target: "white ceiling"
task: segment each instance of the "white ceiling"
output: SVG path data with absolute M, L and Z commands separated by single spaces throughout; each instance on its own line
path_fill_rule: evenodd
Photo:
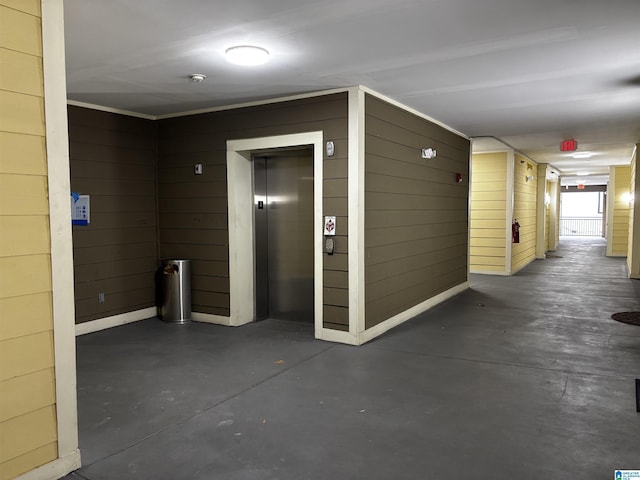
M 564 175 L 586 172 L 602 175 L 613 164 L 629 164 L 635 143 L 640 142 L 640 0 L 211 0 L 65 0 L 65 16 L 68 99 L 155 116 L 357 84 L 361 84 L 445 123 L 471 137 L 496 137 L 538 162 L 552 164 Z M 260 45 L 271 52 L 271 62 L 259 67 L 237 67 L 226 62 L 223 53 L 228 47 L 241 44 Z M 561 140 L 576 138 L 580 150 L 594 153 L 590 159 L 576 160 L 558 150 Z M 203 83 L 190 83 L 188 76 L 193 73 L 207 74 Z

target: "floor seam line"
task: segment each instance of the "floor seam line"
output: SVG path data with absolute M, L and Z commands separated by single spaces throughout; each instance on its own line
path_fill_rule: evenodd
M 616 376 L 598 373 L 581 372 L 543 367 L 511 363 L 506 363 L 494 362 L 486 360 L 482 360 L 433 354 L 392 349 L 383 347 L 370 347 L 374 349 L 414 355 L 425 357 L 439 358 L 441 359 L 454 360 L 500 366 L 505 366 L 537 370 L 554 372 L 573 375 L 610 378 L 614 379 L 629 378 L 636 378 L 633 374 L 629 375 L 623 374 Z

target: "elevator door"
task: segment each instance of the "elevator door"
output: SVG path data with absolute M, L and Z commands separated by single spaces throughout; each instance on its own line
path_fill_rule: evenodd
M 313 238 L 314 199 L 313 190 L 313 152 L 311 148 L 255 154 L 253 158 L 255 187 L 256 277 L 256 320 L 269 318 L 307 322 L 313 323 L 314 318 L 314 271 Z

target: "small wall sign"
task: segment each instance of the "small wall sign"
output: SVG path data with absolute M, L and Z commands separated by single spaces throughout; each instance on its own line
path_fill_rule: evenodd
M 324 223 L 324 235 L 327 236 L 335 236 L 336 234 L 336 217 L 334 216 L 325 216 Z
M 72 225 L 88 226 L 90 222 L 90 195 L 82 195 L 71 192 L 71 213 Z

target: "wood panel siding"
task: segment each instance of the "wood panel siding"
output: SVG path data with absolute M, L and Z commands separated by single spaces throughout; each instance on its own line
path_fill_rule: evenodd
M 68 106 L 71 182 L 73 192 L 90 195 L 91 217 L 89 226 L 73 226 L 76 311 L 76 324 L 155 306 L 154 274 L 158 266 L 157 236 L 156 177 L 156 126 L 153 121 L 73 106 Z M 104 293 L 104 303 L 99 302 L 100 292 Z
M 613 196 L 613 202 L 611 202 L 613 209 L 611 216 L 612 221 L 611 240 L 611 255 L 618 256 L 626 256 L 628 251 L 630 207 L 631 189 L 631 166 L 616 166 L 611 168 L 614 177 L 614 190 L 608 193 Z
M 512 245 L 512 273 L 515 273 L 536 259 L 537 219 L 537 165 L 516 153 L 514 169 L 514 206 L 513 215 L 520 225 L 520 242 Z
M 370 328 L 467 280 L 467 256 L 469 141 L 435 124 L 368 94 L 365 100 L 365 328 Z M 438 156 L 431 160 L 421 159 L 421 148 L 435 148 Z M 460 184 L 456 183 L 456 173 L 461 173 L 464 181 Z
M 340 234 L 336 239 L 337 250 L 333 256 L 324 256 L 324 327 L 341 330 L 348 329 L 348 286 L 345 281 L 348 266 L 347 255 L 348 193 L 347 186 L 348 156 L 348 102 L 346 93 L 168 119 L 158 121 L 158 175 L 160 242 L 161 257 L 189 258 L 192 262 L 193 286 L 193 312 L 229 316 L 229 285 L 226 150 L 226 140 L 253 138 L 316 131 L 323 131 L 324 138 L 335 142 L 335 156 L 323 159 L 323 215 L 336 215 Z M 203 175 L 194 176 L 194 166 L 197 162 L 203 164 Z
M 470 272 L 488 272 L 505 273 L 507 268 L 506 261 L 507 247 L 506 243 L 507 207 L 507 168 L 508 156 L 507 152 L 475 154 L 472 156 L 471 181 L 470 224 Z
M 51 268 L 44 105 L 40 0 L 0 0 L 0 271 L 9 273 L 0 276 L 0 480 L 13 478 L 57 458 L 57 445 Z

